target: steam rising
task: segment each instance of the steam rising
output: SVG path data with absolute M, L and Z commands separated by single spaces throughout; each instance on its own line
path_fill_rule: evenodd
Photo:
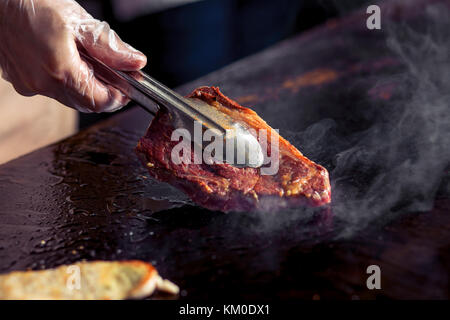
M 333 201 L 332 208 L 333 214 L 344 226 L 339 236 L 348 236 L 372 223 L 383 223 L 403 212 L 425 211 L 432 208 L 436 193 L 445 168 L 450 162 L 450 18 L 448 7 L 436 4 L 427 6 L 425 11 L 420 13 L 427 22 L 412 26 L 400 21 L 383 21 L 383 30 L 388 34 L 387 46 L 400 60 L 404 66 L 403 72 L 380 78 L 376 86 L 393 86 L 393 96 L 383 105 L 377 99 L 367 101 L 373 105 L 367 107 L 368 111 L 382 108 L 382 112 L 374 112 L 369 126 L 365 129 L 343 137 L 337 133 L 341 129 L 333 119 L 325 119 L 311 126 L 304 132 L 294 135 L 304 153 L 320 163 L 327 158 L 332 182 Z M 326 146 L 324 150 L 317 146 Z

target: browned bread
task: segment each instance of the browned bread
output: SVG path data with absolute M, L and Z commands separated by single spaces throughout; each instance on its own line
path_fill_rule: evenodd
M 150 264 L 142 261 L 119 261 L 115 262 L 101 261 L 82 262 L 71 265 L 66 265 L 53 269 L 37 271 L 13 272 L 0 276 L 0 299 L 15 299 L 19 300 L 38 299 L 61 299 L 65 300 L 104 299 L 112 299 L 143 298 L 152 294 L 156 288 L 176 295 L 179 290 L 176 285 L 167 280 L 163 280 L 158 274 L 157 270 Z

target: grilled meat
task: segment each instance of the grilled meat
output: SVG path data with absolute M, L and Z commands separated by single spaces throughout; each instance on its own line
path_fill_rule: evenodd
M 200 87 L 192 92 L 188 97 L 200 99 L 230 116 L 238 122 L 243 123 L 248 127 L 257 131 L 263 129 L 267 130 L 266 139 L 258 138 L 261 144 L 265 145 L 268 157 L 273 156 L 272 144 L 278 142 L 279 151 L 273 161 L 277 161 L 278 170 L 272 174 L 263 174 L 263 168 L 238 168 L 226 163 L 202 164 L 188 163 L 175 164 L 171 159 L 172 150 L 179 142 L 170 140 L 174 129 L 171 115 L 160 111 L 153 120 L 144 137 L 140 139 L 136 151 L 144 165 L 148 167 L 149 172 L 152 177 L 170 184 L 182 190 L 196 203 L 211 210 L 217 210 L 225 212 L 234 211 L 274 210 L 284 207 L 290 207 L 302 205 L 318 206 L 330 203 L 331 195 L 328 173 L 326 169 L 303 156 L 301 152 L 283 138 L 252 110 L 241 106 L 224 95 L 215 87 Z M 191 160 L 194 160 L 194 148 L 192 148 Z

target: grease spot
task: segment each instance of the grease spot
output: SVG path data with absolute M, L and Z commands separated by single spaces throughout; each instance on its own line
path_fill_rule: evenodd
M 338 77 L 338 73 L 334 70 L 330 69 L 315 69 L 317 70 L 310 71 L 292 79 L 287 80 L 283 83 L 282 87 L 290 90 L 294 93 L 296 93 L 303 87 L 320 85 L 334 81 Z

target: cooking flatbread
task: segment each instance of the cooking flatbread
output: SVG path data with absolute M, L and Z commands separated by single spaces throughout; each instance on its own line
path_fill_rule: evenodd
M 31 300 L 66 300 L 135 299 L 147 297 L 153 293 L 155 289 L 174 294 L 179 293 L 179 287 L 167 280 L 162 279 L 155 268 L 151 264 L 140 261 L 120 261 L 116 262 L 100 261 L 94 262 L 82 262 L 71 265 L 66 265 L 53 269 L 37 271 L 13 272 L 0 276 L 0 299 Z

